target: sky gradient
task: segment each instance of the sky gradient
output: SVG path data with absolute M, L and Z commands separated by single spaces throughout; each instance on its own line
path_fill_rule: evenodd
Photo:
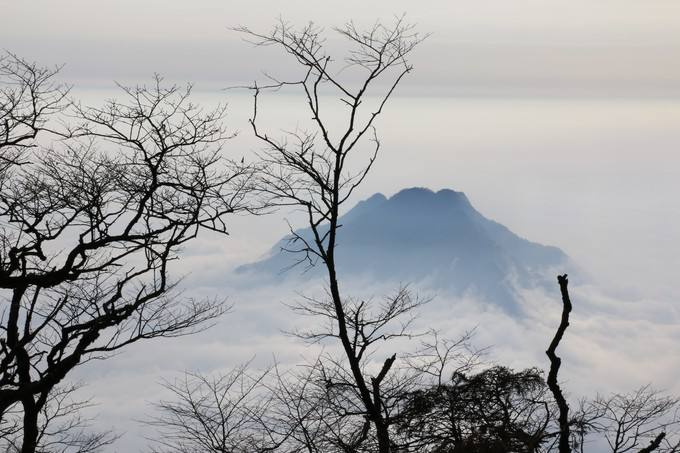
M 406 0 L 366 2 L 350 0 L 337 7 L 325 2 L 298 1 L 280 2 L 271 0 L 254 2 L 207 0 L 192 2 L 159 0 L 133 1 L 39 0 L 28 2 L 4 0 L 0 3 L 5 20 L 0 35 L 0 46 L 44 63 L 65 64 L 64 75 L 68 80 L 108 86 L 110 80 L 138 80 L 158 71 L 171 79 L 195 81 L 221 87 L 252 80 L 261 70 L 282 67 L 277 53 L 264 53 L 262 59 L 251 58 L 252 51 L 230 27 L 242 25 L 266 31 L 279 16 L 297 25 L 312 21 L 328 28 L 351 20 L 367 24 L 405 13 L 421 32 L 432 35 L 413 58 L 418 72 L 404 84 L 402 91 L 433 95 L 514 95 L 659 97 L 680 96 L 680 4 L 673 1 L 600 0 L 508 1 L 430 1 L 418 6 Z

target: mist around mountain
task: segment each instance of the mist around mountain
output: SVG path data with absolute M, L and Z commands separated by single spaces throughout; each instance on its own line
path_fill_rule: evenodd
M 388 198 L 378 193 L 360 202 L 341 218 L 336 253 L 340 278 L 357 279 L 384 283 L 413 284 L 458 296 L 469 295 L 512 312 L 519 311 L 519 288 L 554 287 L 556 273 L 571 271 L 574 267 L 567 255 L 557 247 L 538 244 L 520 237 L 501 224 L 485 217 L 474 208 L 464 193 L 446 189 L 436 192 L 423 188 L 407 188 Z M 237 273 L 272 279 L 311 279 L 323 275 L 321 266 L 309 267 L 309 263 L 294 264 L 304 256 L 286 250 L 299 248 L 299 244 L 291 243 L 291 235 L 281 239 L 262 260 L 238 268 Z M 312 243 L 312 234 L 310 229 L 302 229 L 295 232 Z

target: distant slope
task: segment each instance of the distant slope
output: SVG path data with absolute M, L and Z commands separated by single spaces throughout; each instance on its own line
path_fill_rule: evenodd
M 486 218 L 473 208 L 464 193 L 446 189 L 436 192 L 421 188 L 405 189 L 388 199 L 379 193 L 359 203 L 340 219 L 337 256 L 340 277 L 362 276 L 380 281 L 419 282 L 437 289 L 459 294 L 472 291 L 476 296 L 514 311 L 517 299 L 515 292 L 516 286 L 529 287 L 553 283 L 555 268 L 564 271 L 569 262 L 567 255 L 558 248 L 531 242 L 516 235 L 502 225 Z M 258 262 L 240 267 L 238 273 L 250 272 L 286 278 L 297 276 L 304 278 L 319 275 L 321 268 L 302 274 L 296 269 L 281 273 L 292 265 L 299 256 L 281 251 L 289 238 L 283 238 L 272 250 L 270 256 Z M 311 230 L 304 229 L 297 232 L 302 236 L 311 239 Z

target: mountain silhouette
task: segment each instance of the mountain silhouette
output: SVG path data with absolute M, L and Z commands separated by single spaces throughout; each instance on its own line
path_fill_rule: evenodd
M 555 271 L 564 272 L 570 261 L 567 255 L 558 248 L 534 243 L 520 237 L 501 224 L 488 219 L 475 210 L 464 193 L 446 189 L 436 192 L 423 188 L 409 188 L 399 192 L 389 199 L 378 193 L 361 202 L 340 218 L 336 253 L 339 278 L 366 277 L 373 280 L 421 284 L 458 295 L 469 294 L 512 311 L 517 311 L 518 287 L 529 288 L 554 284 Z M 291 247 L 288 236 L 271 249 L 270 255 L 260 261 L 237 268 L 238 273 L 252 272 L 285 278 L 297 277 L 310 278 L 323 272 L 322 266 L 318 265 L 310 270 L 303 265 L 291 267 L 301 256 L 281 250 Z M 302 229 L 296 233 L 312 242 L 310 229 Z

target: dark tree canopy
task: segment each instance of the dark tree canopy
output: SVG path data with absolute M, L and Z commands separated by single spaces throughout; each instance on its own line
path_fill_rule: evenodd
M 416 391 L 404 396 L 403 410 L 398 418 L 396 428 L 409 442 L 410 451 L 437 452 L 461 452 L 468 451 L 491 452 L 513 451 L 518 452 L 533 452 L 546 442 L 549 435 L 547 431 L 552 416 L 546 386 L 541 372 L 535 368 L 516 372 L 501 366 L 496 366 L 472 375 L 455 373 L 451 380 L 441 385 Z

